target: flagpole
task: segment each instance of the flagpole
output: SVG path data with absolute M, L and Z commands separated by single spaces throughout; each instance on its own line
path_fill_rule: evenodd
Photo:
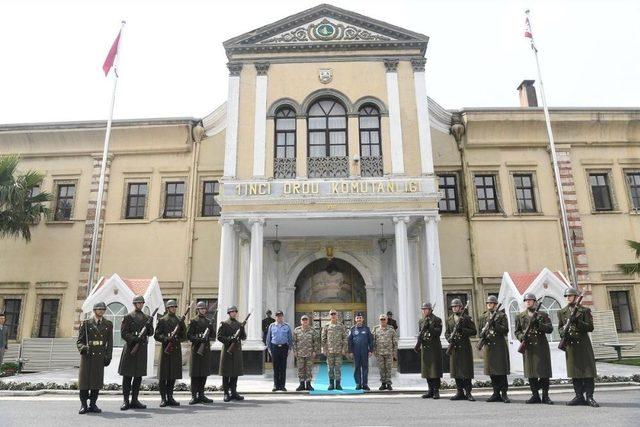
M 94 224 L 91 243 L 90 254 L 89 277 L 87 285 L 87 297 L 91 292 L 95 276 L 95 268 L 97 253 L 97 243 L 101 220 L 102 202 L 103 197 L 107 162 L 112 123 L 117 88 L 118 78 L 118 66 L 120 55 L 119 53 L 124 29 L 126 22 L 122 20 L 117 51 L 115 59 L 113 78 L 113 85 L 105 136 L 103 147 L 103 151 L 97 197 L 95 209 Z
M 529 15 L 530 10 L 526 9 L 526 14 L 530 31 L 529 35 L 536 62 L 539 83 L 543 108 L 546 124 L 546 128 L 548 136 L 556 187 L 560 207 L 564 242 L 566 249 L 566 255 L 568 263 L 571 286 L 577 289 L 578 285 L 578 279 L 574 260 L 573 247 L 571 243 L 571 237 L 569 233 L 569 226 L 564 196 L 559 169 L 556 150 L 544 88 L 538 54 L 538 50 L 534 42 Z

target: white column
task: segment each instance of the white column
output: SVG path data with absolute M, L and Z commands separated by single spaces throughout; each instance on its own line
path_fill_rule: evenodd
M 250 256 L 250 238 L 248 234 L 244 235 L 240 234 L 239 250 L 239 260 L 238 264 L 239 270 L 239 290 L 238 303 L 239 312 L 244 314 L 248 313 L 249 276 Z
M 263 272 L 263 242 L 265 219 L 250 219 L 251 236 L 250 259 L 248 311 L 252 314 L 248 322 L 247 336 L 247 349 L 263 349 L 261 324 L 262 312 Z
M 239 63 L 227 63 L 230 73 L 228 83 L 228 93 L 225 138 L 225 146 L 224 169 L 223 174 L 225 178 L 232 178 L 236 176 L 237 154 L 238 121 L 239 115 L 240 73 L 243 65 Z
M 414 89 L 416 101 L 418 129 L 421 166 L 421 171 L 423 175 L 432 175 L 434 172 L 432 146 L 430 127 L 430 122 L 428 110 L 428 101 L 425 78 L 425 69 L 426 59 L 422 57 L 411 59 L 414 75 Z
M 442 281 L 438 229 L 437 223 L 441 218 L 437 215 L 435 216 L 425 216 L 425 239 L 426 253 L 427 275 L 427 279 L 428 301 L 436 305 L 433 312 L 439 317 L 444 318 L 446 311 L 444 304 L 444 299 Z
M 220 218 L 219 223 L 222 228 L 221 234 L 220 255 L 220 259 L 218 287 L 218 312 L 217 325 L 227 317 L 226 311 L 228 306 L 234 304 L 233 297 L 235 286 L 235 279 L 236 275 L 235 266 L 235 251 L 234 249 L 236 237 L 233 220 Z M 220 347 L 220 343 L 216 341 L 218 347 Z
M 267 74 L 269 63 L 256 63 L 255 66 L 257 73 L 256 79 L 254 117 L 254 144 L 253 167 L 253 176 L 257 178 L 261 178 L 265 177 L 266 136 L 267 92 L 268 79 Z
M 409 299 L 408 300 L 409 305 L 408 308 L 408 334 L 411 336 L 417 335 L 418 329 L 418 323 L 420 315 L 421 295 L 420 284 L 420 261 L 419 240 L 413 236 L 408 242 L 409 251 L 410 279 L 408 286 Z
M 403 145 L 400 106 L 397 67 L 399 60 L 395 59 L 393 60 L 385 60 L 387 93 L 389 112 L 390 139 L 391 152 L 392 174 L 404 174 Z
M 398 296 L 398 308 L 399 338 L 399 346 L 405 347 L 414 345 L 408 312 L 410 305 L 409 284 L 411 280 L 409 265 L 409 254 L 407 228 L 409 217 L 404 216 L 392 218 L 395 225 L 396 268 Z

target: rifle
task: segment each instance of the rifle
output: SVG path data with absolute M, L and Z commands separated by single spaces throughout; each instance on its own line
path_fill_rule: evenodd
M 168 354 L 172 353 L 175 347 L 175 338 L 179 330 L 181 323 L 184 322 L 190 311 L 192 303 L 187 306 L 185 313 L 181 316 L 179 321 L 173 331 L 169 334 L 168 339 L 168 343 L 165 347 L 164 352 Z
M 520 344 L 518 351 L 522 354 L 524 354 L 528 345 L 528 339 L 533 323 L 536 321 L 538 313 L 543 302 L 539 302 L 534 312 L 534 314 L 527 327 L 524 333 L 524 338 Z
M 206 329 L 203 335 L 202 340 L 203 340 L 199 345 L 198 349 L 196 353 L 200 356 L 203 356 L 205 348 L 205 346 L 208 342 L 210 335 L 211 330 L 212 328 L 210 322 L 209 325 Z
M 429 320 L 424 323 L 423 327 L 420 331 L 418 335 L 416 344 L 414 347 L 414 351 L 419 354 L 421 347 L 423 335 L 426 333 L 431 321 L 431 314 L 433 314 L 433 308 L 434 310 L 436 304 L 434 303 L 432 306 L 431 313 L 428 317 Z
M 563 328 L 563 332 L 562 337 L 559 343 L 558 348 L 563 351 L 565 351 L 568 344 L 568 338 L 569 331 L 571 327 L 575 322 L 577 316 L 578 308 L 581 304 L 582 300 L 584 296 L 582 293 L 578 298 L 569 318 L 565 324 Z
M 450 337 L 449 345 L 446 351 L 447 356 L 452 354 L 454 341 L 456 340 L 455 336 L 457 335 L 459 328 L 459 326 L 468 308 L 469 301 L 467 301 L 461 313 L 460 317 L 456 323 L 455 324 L 451 334 Z
M 241 324 L 239 329 L 235 332 L 231 340 L 231 343 L 228 348 L 227 351 L 228 354 L 232 354 L 235 347 L 236 343 L 240 341 L 240 333 L 246 324 L 249 317 L 250 317 L 251 313 L 249 313 Z
M 148 329 L 149 325 L 153 323 L 153 320 L 157 313 L 159 308 L 156 308 L 151 315 L 149 320 L 141 330 L 138 336 L 139 339 L 143 339 L 143 337 L 146 337 L 146 333 Z M 130 351 L 130 355 L 135 355 L 137 352 L 140 346 L 140 341 L 138 341 Z
M 477 345 L 477 348 L 480 352 L 486 344 L 488 340 L 487 339 L 487 334 L 491 328 L 502 306 L 501 302 L 496 308 L 489 318 L 481 331 L 479 335 L 480 339 Z M 504 313 L 504 310 L 501 311 Z

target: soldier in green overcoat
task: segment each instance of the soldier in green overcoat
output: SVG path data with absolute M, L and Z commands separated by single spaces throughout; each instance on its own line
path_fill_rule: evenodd
M 228 402 L 231 400 L 242 400 L 245 398 L 237 393 L 237 386 L 238 376 L 243 376 L 243 362 L 241 341 L 246 340 L 247 336 L 243 324 L 237 320 L 238 311 L 236 306 L 232 306 L 227 309 L 228 319 L 220 324 L 217 335 L 217 339 L 223 344 L 220 360 L 219 373 L 223 378 L 224 401 Z M 233 339 L 237 331 L 240 331 L 237 339 Z M 230 353 L 228 350 L 234 342 L 233 348 Z
M 472 387 L 472 379 L 474 376 L 473 353 L 470 340 L 470 336 L 475 336 L 477 332 L 476 326 L 471 318 L 465 311 L 461 300 L 456 298 L 451 303 L 453 313 L 447 320 L 445 336 L 449 343 L 451 349 L 450 354 L 450 376 L 456 380 L 457 394 L 452 396 L 450 400 L 459 400 L 466 399 L 470 401 L 476 401 L 471 393 Z
M 193 318 L 190 322 L 187 335 L 191 343 L 191 354 L 189 372 L 191 379 L 191 390 L 192 398 L 189 403 L 191 405 L 199 403 L 212 403 L 213 401 L 204 395 L 204 391 L 207 378 L 212 372 L 210 343 L 212 335 L 215 334 L 214 325 L 206 316 L 208 308 L 204 301 L 199 301 L 196 306 L 197 310 L 197 317 Z
M 553 326 L 548 314 L 536 310 L 536 296 L 532 293 L 524 294 L 525 310 L 516 316 L 515 327 L 515 336 L 521 342 L 526 340 L 527 344 L 523 357 L 524 374 L 529 380 L 532 397 L 525 403 L 538 403 L 553 404 L 548 393 L 552 370 L 549 346 L 546 335 L 552 333 Z M 542 400 L 538 393 L 542 388 Z M 531 323 L 531 328 L 526 332 Z
M 93 306 L 94 316 L 82 322 L 77 341 L 77 347 L 81 355 L 80 362 L 78 387 L 81 401 L 80 415 L 89 412 L 100 413 L 101 409 L 96 404 L 100 390 L 103 386 L 104 374 L 104 367 L 109 365 L 112 357 L 113 339 L 113 325 L 111 321 L 103 318 L 106 308 L 105 302 L 98 302 Z M 87 400 L 91 401 L 87 407 Z
M 441 380 L 443 374 L 442 357 L 442 346 L 440 338 L 443 329 L 442 320 L 433 313 L 433 307 L 431 303 L 423 303 L 421 307 L 422 311 L 422 317 L 419 322 L 419 334 L 421 361 L 421 376 L 427 380 L 428 385 L 428 389 L 427 393 L 423 394 L 421 398 L 427 398 L 440 399 L 439 391 Z
M 577 305 L 578 291 L 574 288 L 567 288 L 564 294 L 568 305 L 558 312 L 559 322 L 558 328 L 561 338 L 565 339 L 567 345 L 565 351 L 568 378 L 572 378 L 575 396 L 567 405 L 571 406 L 588 404 L 593 407 L 600 406 L 593 398 L 595 383 L 595 379 L 597 375 L 594 352 L 588 333 L 594 330 L 593 318 L 590 309 L 581 305 Z M 574 321 L 570 326 L 566 333 L 565 326 L 572 315 L 575 311 Z
M 161 349 L 158 370 L 159 389 L 161 397 L 160 407 L 171 406 L 181 406 L 173 397 L 173 393 L 176 380 L 182 378 L 182 359 L 181 342 L 186 340 L 186 326 L 183 320 L 176 315 L 177 303 L 175 300 L 170 300 L 165 304 L 166 312 L 158 321 L 155 330 L 154 339 L 161 344 Z
M 481 326 L 480 338 L 484 338 L 485 345 L 483 347 L 484 374 L 490 376 L 493 389 L 493 394 L 486 402 L 496 402 L 501 401 L 505 403 L 511 403 L 507 395 L 508 385 L 508 381 L 507 377 L 510 373 L 510 365 L 509 352 L 507 344 L 506 337 L 509 331 L 509 326 L 507 316 L 503 310 L 497 311 L 498 298 L 491 294 L 486 301 L 486 306 L 487 310 L 480 316 L 479 323 Z
M 144 297 L 140 295 L 133 298 L 134 311 L 131 312 L 124 316 L 121 327 L 121 336 L 125 343 L 123 347 L 118 373 L 123 376 L 123 404 L 120 410 L 126 410 L 130 408 L 141 409 L 146 409 L 146 405 L 143 405 L 138 399 L 142 377 L 147 375 L 147 351 L 148 337 L 153 335 L 154 331 L 152 317 L 145 314 L 142 310 L 145 303 Z M 132 354 L 132 351 L 135 347 L 139 343 L 136 353 Z

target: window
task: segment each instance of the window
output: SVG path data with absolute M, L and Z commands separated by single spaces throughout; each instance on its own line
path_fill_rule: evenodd
M 366 177 L 383 176 L 383 169 L 381 145 L 380 122 L 380 113 L 377 107 L 373 105 L 366 105 L 359 109 L 359 117 L 361 169 L 361 175 Z
M 629 185 L 630 195 L 632 203 L 632 208 L 635 210 L 640 210 L 640 172 L 634 172 L 630 173 L 627 173 L 627 180 Z
M 311 106 L 308 113 L 308 144 L 309 148 L 308 153 L 309 157 L 343 157 L 348 155 L 347 148 L 347 119 L 345 107 L 338 102 L 332 99 L 324 99 L 318 101 Z
M 163 218 L 182 218 L 183 214 L 183 207 L 185 187 L 184 182 L 167 182 L 165 185 L 165 204 Z
M 216 199 L 219 194 L 219 181 L 204 181 L 203 184 L 202 209 L 201 216 L 205 217 L 220 216 L 221 208 Z
M 518 213 L 533 213 L 537 212 L 534 193 L 533 174 L 513 174 L 515 189 Z
M 476 194 L 479 212 L 484 213 L 495 213 L 499 212 L 498 205 L 498 201 L 496 191 L 496 185 L 495 183 L 496 179 L 495 175 L 475 175 L 474 180 L 476 190 Z
M 451 307 L 451 302 L 457 298 L 461 300 L 464 307 L 469 301 L 468 311 L 470 315 L 472 310 L 469 294 L 465 293 L 447 293 L 446 296 L 447 311 L 447 315 L 453 314 Z
M 611 291 L 610 294 L 612 310 L 613 311 L 617 332 L 633 332 L 633 327 L 630 304 L 629 293 L 628 291 Z
M 290 107 L 286 106 L 277 110 L 275 117 L 275 151 L 274 153 L 276 158 L 296 158 L 296 115 L 294 110 Z
M 596 211 L 609 211 L 613 210 L 612 201 L 609 186 L 609 179 L 607 173 L 589 173 L 589 181 L 592 193 L 594 207 Z
M 54 338 L 56 335 L 57 321 L 58 315 L 59 299 L 43 299 L 42 302 L 38 338 Z
M 21 305 L 21 299 L 5 299 L 4 302 L 5 326 L 8 330 L 8 339 L 17 339 L 18 333 L 18 329 L 20 317 Z
M 540 311 L 548 314 L 554 327 L 552 334 L 547 334 L 548 341 L 552 342 L 556 342 L 560 340 L 559 332 L 557 327 L 558 323 L 558 313 L 561 308 L 560 304 L 553 297 L 545 296 L 541 302 Z
M 124 317 L 127 313 L 127 308 L 123 304 L 116 302 L 111 302 L 107 307 L 105 314 L 105 318 L 109 320 L 113 323 L 113 347 L 121 347 L 124 345 L 124 341 L 121 336 L 121 325 Z
M 75 193 L 75 184 L 58 184 L 57 189 L 57 195 L 55 212 L 54 216 L 54 220 L 59 221 L 67 221 L 71 219 L 72 215 Z
M 443 196 L 439 201 L 439 212 L 454 213 L 459 212 L 457 181 L 457 174 L 444 174 L 438 175 L 439 185 L 439 189 L 443 192 Z
M 41 189 L 39 185 L 34 186 L 29 188 L 29 195 L 27 195 L 31 198 L 36 196 L 41 193 Z
M 147 183 L 129 183 L 127 187 L 127 194 L 125 218 L 130 219 L 142 219 L 145 215 L 145 211 L 147 192 Z

